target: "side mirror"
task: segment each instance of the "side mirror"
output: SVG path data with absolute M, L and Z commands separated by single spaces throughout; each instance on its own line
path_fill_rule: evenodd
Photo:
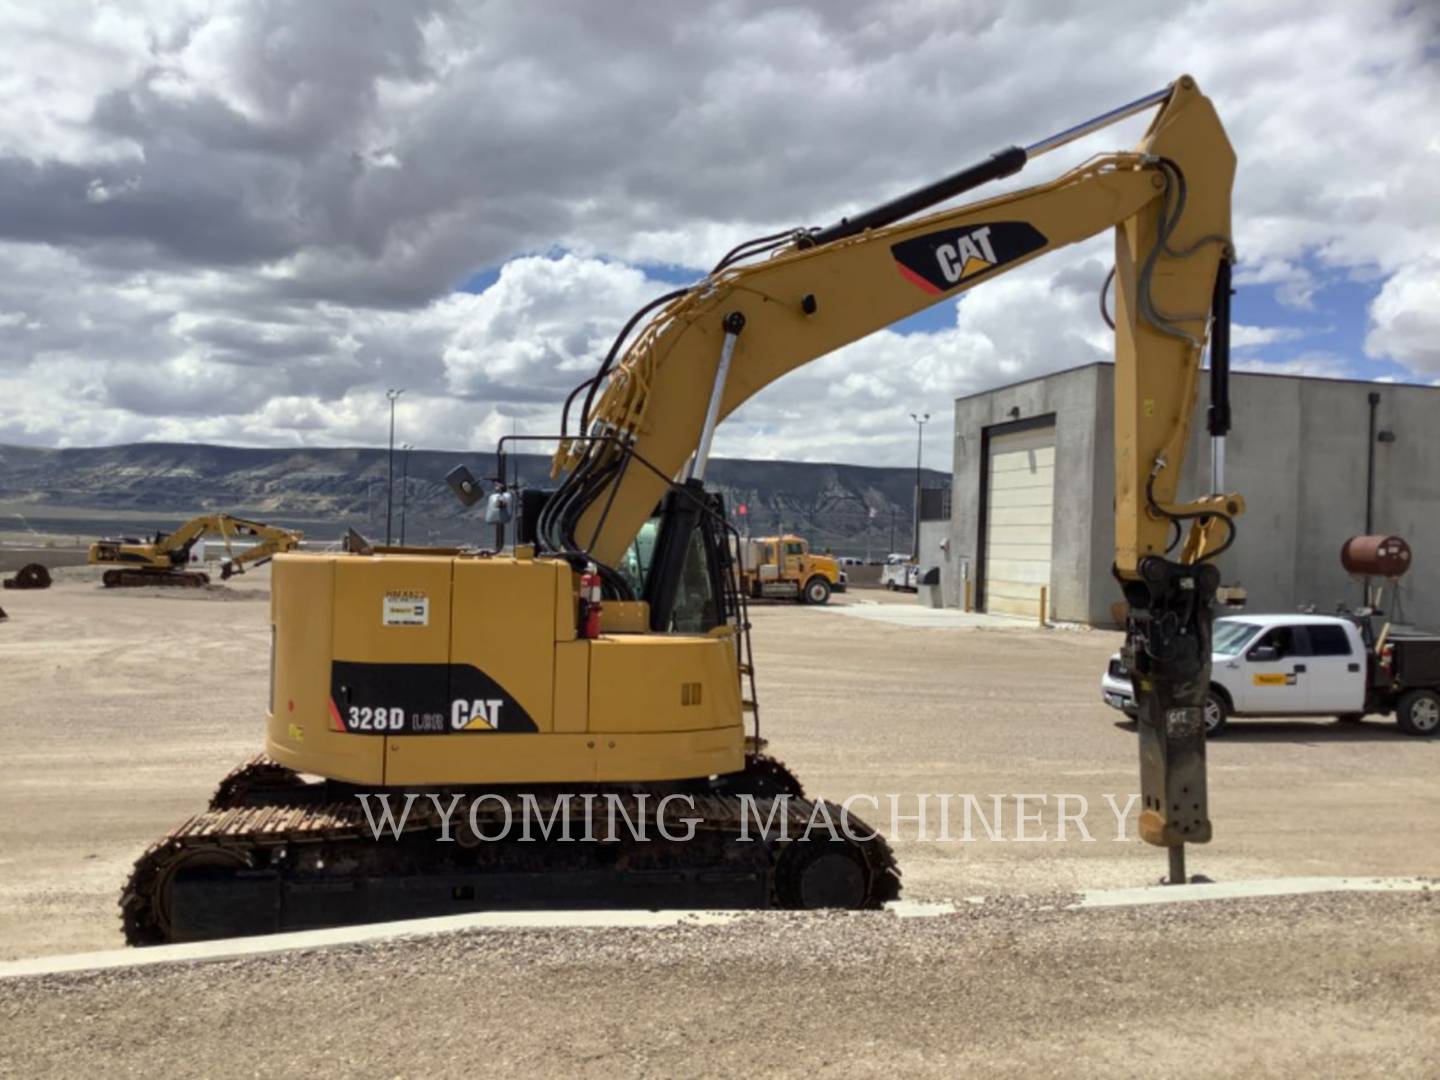
M 445 481 L 460 502 L 467 507 L 475 505 L 480 499 L 482 494 L 480 486 L 468 469 L 462 465 L 456 467 L 446 474 Z
M 498 525 L 509 523 L 512 517 L 512 497 L 510 493 L 501 491 L 492 494 L 487 501 L 485 512 L 485 524 Z
M 374 554 L 373 544 L 353 527 L 347 529 L 346 535 L 342 541 L 342 550 L 348 553 L 370 556 Z
M 1267 645 L 1259 645 L 1252 648 L 1247 654 L 1247 659 L 1257 662 L 1272 662 L 1280 659 L 1279 651 L 1275 646 Z

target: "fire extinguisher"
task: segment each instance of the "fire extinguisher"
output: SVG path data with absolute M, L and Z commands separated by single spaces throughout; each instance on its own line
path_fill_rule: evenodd
M 588 639 L 599 638 L 601 631 L 602 600 L 601 577 L 595 563 L 590 561 L 580 578 L 581 598 L 581 637 Z

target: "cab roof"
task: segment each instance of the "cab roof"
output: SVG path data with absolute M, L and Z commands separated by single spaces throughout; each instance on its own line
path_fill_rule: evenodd
M 1215 621 L 1242 623 L 1267 628 L 1279 625 L 1354 625 L 1348 620 L 1340 616 L 1294 613 L 1292 614 L 1237 614 L 1224 616 Z

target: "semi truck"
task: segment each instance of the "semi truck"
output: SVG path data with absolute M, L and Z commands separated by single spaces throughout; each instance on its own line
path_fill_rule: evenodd
M 743 567 L 743 587 L 751 598 L 780 598 L 818 605 L 828 603 L 832 592 L 845 592 L 849 578 L 840 568 L 838 560 L 830 556 L 813 554 L 804 538 L 791 534 L 746 540 Z

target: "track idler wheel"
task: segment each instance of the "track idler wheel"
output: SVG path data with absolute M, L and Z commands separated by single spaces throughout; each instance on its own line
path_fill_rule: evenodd
M 838 841 L 812 840 L 791 844 L 783 854 L 777 868 L 777 888 L 781 905 L 793 909 L 857 909 L 865 906 L 869 875 L 863 856 L 850 845 Z
M 115 588 L 120 587 L 123 583 L 123 575 L 122 571 L 112 569 L 104 572 L 102 576 L 102 583 L 105 588 Z
M 158 845 L 145 854 L 137 863 L 130 879 L 122 893 L 121 904 L 122 929 L 128 946 L 140 946 L 166 943 L 175 941 L 171 891 L 180 873 L 225 868 L 242 869 L 249 865 L 248 857 L 241 851 L 218 846 L 181 849 Z

